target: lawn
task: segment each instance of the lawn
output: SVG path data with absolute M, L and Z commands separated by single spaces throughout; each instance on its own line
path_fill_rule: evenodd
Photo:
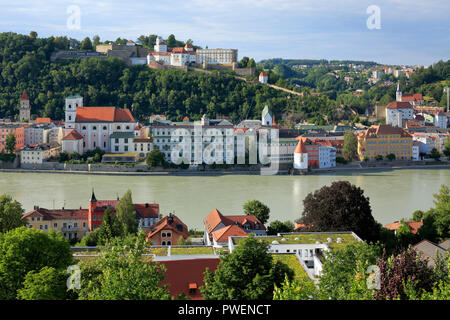
M 299 281 L 303 280 L 307 280 L 312 281 L 309 277 L 304 269 L 301 265 L 297 258 L 294 254 L 271 254 L 275 261 L 280 261 L 286 264 L 287 265 L 294 271 L 295 275 L 295 279 L 299 280 Z
M 314 244 L 318 241 L 322 243 L 327 243 L 327 238 L 332 238 L 332 243 L 328 244 L 332 249 L 333 247 L 338 248 L 350 243 L 358 241 L 352 234 L 338 233 L 304 233 L 302 234 L 284 235 L 280 237 L 275 236 L 259 237 L 255 238 L 267 241 L 270 245 L 273 241 L 277 241 L 281 244 Z M 233 238 L 234 244 L 238 244 L 242 238 Z M 337 238 L 342 238 L 342 243 L 340 244 L 336 243 Z M 282 237 L 286 239 L 286 241 L 281 241 Z
M 197 247 L 172 247 L 171 250 L 171 255 L 201 255 L 206 254 L 210 255 L 214 254 L 214 249 L 210 246 L 201 246 Z

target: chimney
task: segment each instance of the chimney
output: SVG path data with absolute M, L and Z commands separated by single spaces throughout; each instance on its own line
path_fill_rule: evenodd
M 145 207 L 148 208 L 149 206 L 148 202 L 147 204 L 146 202 Z
M 39 206 L 35 205 L 34 208 L 34 210 L 39 210 Z
M 171 224 L 173 223 L 174 219 L 172 213 L 169 213 L 168 218 L 168 223 Z

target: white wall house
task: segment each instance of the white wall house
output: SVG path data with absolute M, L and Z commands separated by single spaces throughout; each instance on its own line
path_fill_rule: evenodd
M 434 118 L 434 126 L 441 128 L 447 128 L 447 116 L 445 113 L 441 112 L 441 113 L 436 114 Z
M 397 127 L 402 127 L 403 120 L 414 120 L 414 111 L 412 105 L 408 102 L 399 102 L 395 101 L 390 103 L 386 107 L 386 124 Z

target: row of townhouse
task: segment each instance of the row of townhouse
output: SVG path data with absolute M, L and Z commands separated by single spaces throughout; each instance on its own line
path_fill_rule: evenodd
M 96 230 L 102 224 L 106 209 L 112 215 L 116 214 L 116 207 L 119 200 L 97 200 L 93 191 L 88 205 L 88 209 L 64 209 L 48 209 L 35 206 L 33 210 L 23 215 L 21 219 L 28 223 L 28 227 L 42 230 L 47 232 L 51 230 L 60 231 L 68 239 L 81 239 L 89 231 Z M 159 220 L 159 204 L 153 203 L 146 203 L 144 204 L 134 204 L 134 209 L 136 213 L 136 218 L 138 222 L 139 229 L 147 230 Z

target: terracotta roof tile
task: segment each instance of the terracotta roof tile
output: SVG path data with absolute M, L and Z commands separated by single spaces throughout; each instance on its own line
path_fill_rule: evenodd
M 62 140 L 78 140 L 83 139 L 83 136 L 75 130 L 72 130 L 70 133 L 65 136 Z
M 212 235 L 217 242 L 227 242 L 229 237 L 232 236 L 247 236 L 248 234 L 242 228 L 238 226 L 233 224 L 228 226 L 212 232 Z
M 115 107 L 78 107 L 76 113 L 76 122 L 136 122 L 128 109 L 119 109 Z

